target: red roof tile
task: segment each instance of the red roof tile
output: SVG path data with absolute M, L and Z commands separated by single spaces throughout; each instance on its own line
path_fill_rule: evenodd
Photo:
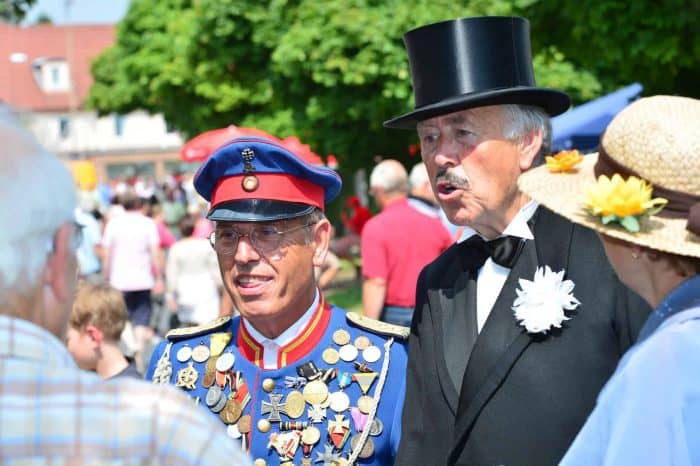
M 92 81 L 90 70 L 91 61 L 100 53 L 115 42 L 115 29 L 113 25 L 37 25 L 29 27 L 19 27 L 0 22 L 0 100 L 19 110 L 50 111 L 68 111 L 71 107 L 71 92 L 44 92 L 37 83 L 32 72 L 32 63 L 38 58 L 68 58 L 69 43 L 72 43 L 72 58 L 69 67 L 75 85 L 76 107 L 82 108 Z M 19 53 L 26 54 L 27 59 L 20 63 L 13 63 L 10 59 L 11 55 Z

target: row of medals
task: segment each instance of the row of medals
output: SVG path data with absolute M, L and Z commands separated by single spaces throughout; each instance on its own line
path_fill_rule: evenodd
M 381 350 L 364 335 L 360 335 L 350 344 L 351 336 L 346 330 L 340 329 L 333 333 L 333 341 L 339 348 L 328 347 L 322 354 L 323 361 L 332 366 L 341 361 L 352 362 L 359 373 L 350 374 L 341 372 L 334 368 L 319 370 L 311 360 L 297 368 L 298 378 L 288 376 L 284 387 L 293 389 L 282 403 L 283 394 L 272 393 L 276 386 L 273 379 L 265 379 L 262 384 L 271 401 L 262 401 L 261 414 L 269 414 L 268 419 L 259 419 L 257 429 L 264 434 L 270 431 L 272 422 L 279 423 L 279 431 L 270 434 L 268 448 L 275 448 L 283 466 L 292 466 L 291 461 L 300 445 L 303 451 L 302 466 L 311 465 L 311 451 L 321 438 L 321 431 L 312 424 L 324 422 L 328 407 L 336 413 L 333 420 L 328 422 L 328 441 L 324 447 L 324 453 L 316 452 L 316 462 L 326 465 L 342 466 L 348 463 L 342 455 L 349 437 L 352 452 L 360 440 L 360 432 L 369 427 L 369 436 L 379 436 L 383 430 L 382 422 L 376 417 L 367 427 L 367 419 L 375 400 L 366 394 L 379 374 L 368 366 L 381 358 Z M 246 450 L 247 435 L 251 429 L 251 414 L 242 415 L 250 399 L 246 383 L 239 372 L 233 370 L 236 356 L 231 352 L 226 352 L 216 357 L 203 342 L 194 348 L 183 345 L 176 354 L 177 361 L 189 364 L 178 371 L 176 386 L 188 390 L 195 389 L 199 375 L 192 362 L 206 363 L 205 373 L 202 379 L 202 386 L 208 389 L 205 399 L 206 405 L 228 425 L 228 433 L 232 438 L 241 439 Z M 353 382 L 357 382 L 364 394 L 357 401 L 357 407 L 350 407 L 350 398 L 341 390 Z M 374 455 L 374 444 L 371 437 L 367 438 L 359 453 L 359 458 L 366 459 Z M 284 414 L 291 419 L 298 419 L 303 415 L 306 402 L 312 407 L 308 409 L 308 421 L 283 421 L 279 414 Z M 343 413 L 349 409 L 357 433 L 350 439 L 350 422 Z M 328 381 L 338 379 L 340 391 L 329 393 Z M 228 397 L 224 391 L 227 384 L 232 388 Z M 357 361 L 360 351 L 365 362 Z M 266 464 L 261 460 L 257 460 L 253 465 Z M 301 392 L 296 389 L 303 387 Z

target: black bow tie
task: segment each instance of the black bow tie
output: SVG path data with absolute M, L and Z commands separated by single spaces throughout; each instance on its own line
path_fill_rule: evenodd
M 490 241 L 486 241 L 478 235 L 473 236 L 462 242 L 459 249 L 460 257 L 465 270 L 477 270 L 482 267 L 486 260 L 490 257 L 497 264 L 510 269 L 514 266 L 527 240 L 523 238 L 511 236 L 500 237 Z

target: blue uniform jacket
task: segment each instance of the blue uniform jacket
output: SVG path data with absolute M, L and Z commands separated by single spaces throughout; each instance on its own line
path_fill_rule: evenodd
M 146 376 L 155 383 L 171 383 L 181 387 L 201 406 L 226 424 L 231 437 L 240 438 L 256 463 L 269 465 L 346 464 L 356 445 L 356 465 L 393 465 L 399 443 L 407 354 L 404 342 L 408 329 L 366 319 L 322 302 L 307 326 L 296 339 L 279 350 L 278 369 L 263 369 L 262 348 L 249 334 L 238 318 L 222 318 L 209 325 L 172 331 L 154 351 Z M 376 420 L 371 419 L 375 399 L 376 403 Z M 224 355 L 219 368 L 226 371 L 216 370 L 216 362 Z M 233 366 L 226 367 L 233 358 Z

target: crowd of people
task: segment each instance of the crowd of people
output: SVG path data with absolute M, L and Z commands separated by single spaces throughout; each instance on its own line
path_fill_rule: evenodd
M 123 190 L 98 220 L 91 196 L 76 200 L 68 171 L 5 115 L 1 115 L 0 204 L 3 212 L 19 212 L 0 234 L 0 431 L 0 462 L 28 464 L 373 465 L 700 465 L 700 284 L 700 161 L 700 100 L 674 96 L 652 96 L 633 102 L 612 120 L 595 155 L 551 154 L 551 117 L 567 110 L 571 102 L 564 92 L 535 85 L 527 19 L 512 17 L 476 17 L 445 21 L 410 30 L 404 37 L 414 90 L 415 110 L 385 122 L 387 128 L 417 131 L 423 161 L 408 172 L 398 160 L 385 159 L 372 168 L 368 185 L 379 211 L 375 216 L 355 198 L 349 199 L 348 238 L 337 238 L 324 211 L 342 190 L 340 176 L 330 168 L 309 164 L 267 137 L 238 137 L 213 152 L 197 171 L 190 190 L 206 201 L 206 210 L 189 209 L 185 188 L 142 196 L 144 187 Z M 323 290 L 340 258 L 361 256 L 363 311 L 351 313 L 328 302 Z M 177 317 L 141 368 L 129 358 L 154 342 L 154 297 L 162 294 L 164 315 Z

